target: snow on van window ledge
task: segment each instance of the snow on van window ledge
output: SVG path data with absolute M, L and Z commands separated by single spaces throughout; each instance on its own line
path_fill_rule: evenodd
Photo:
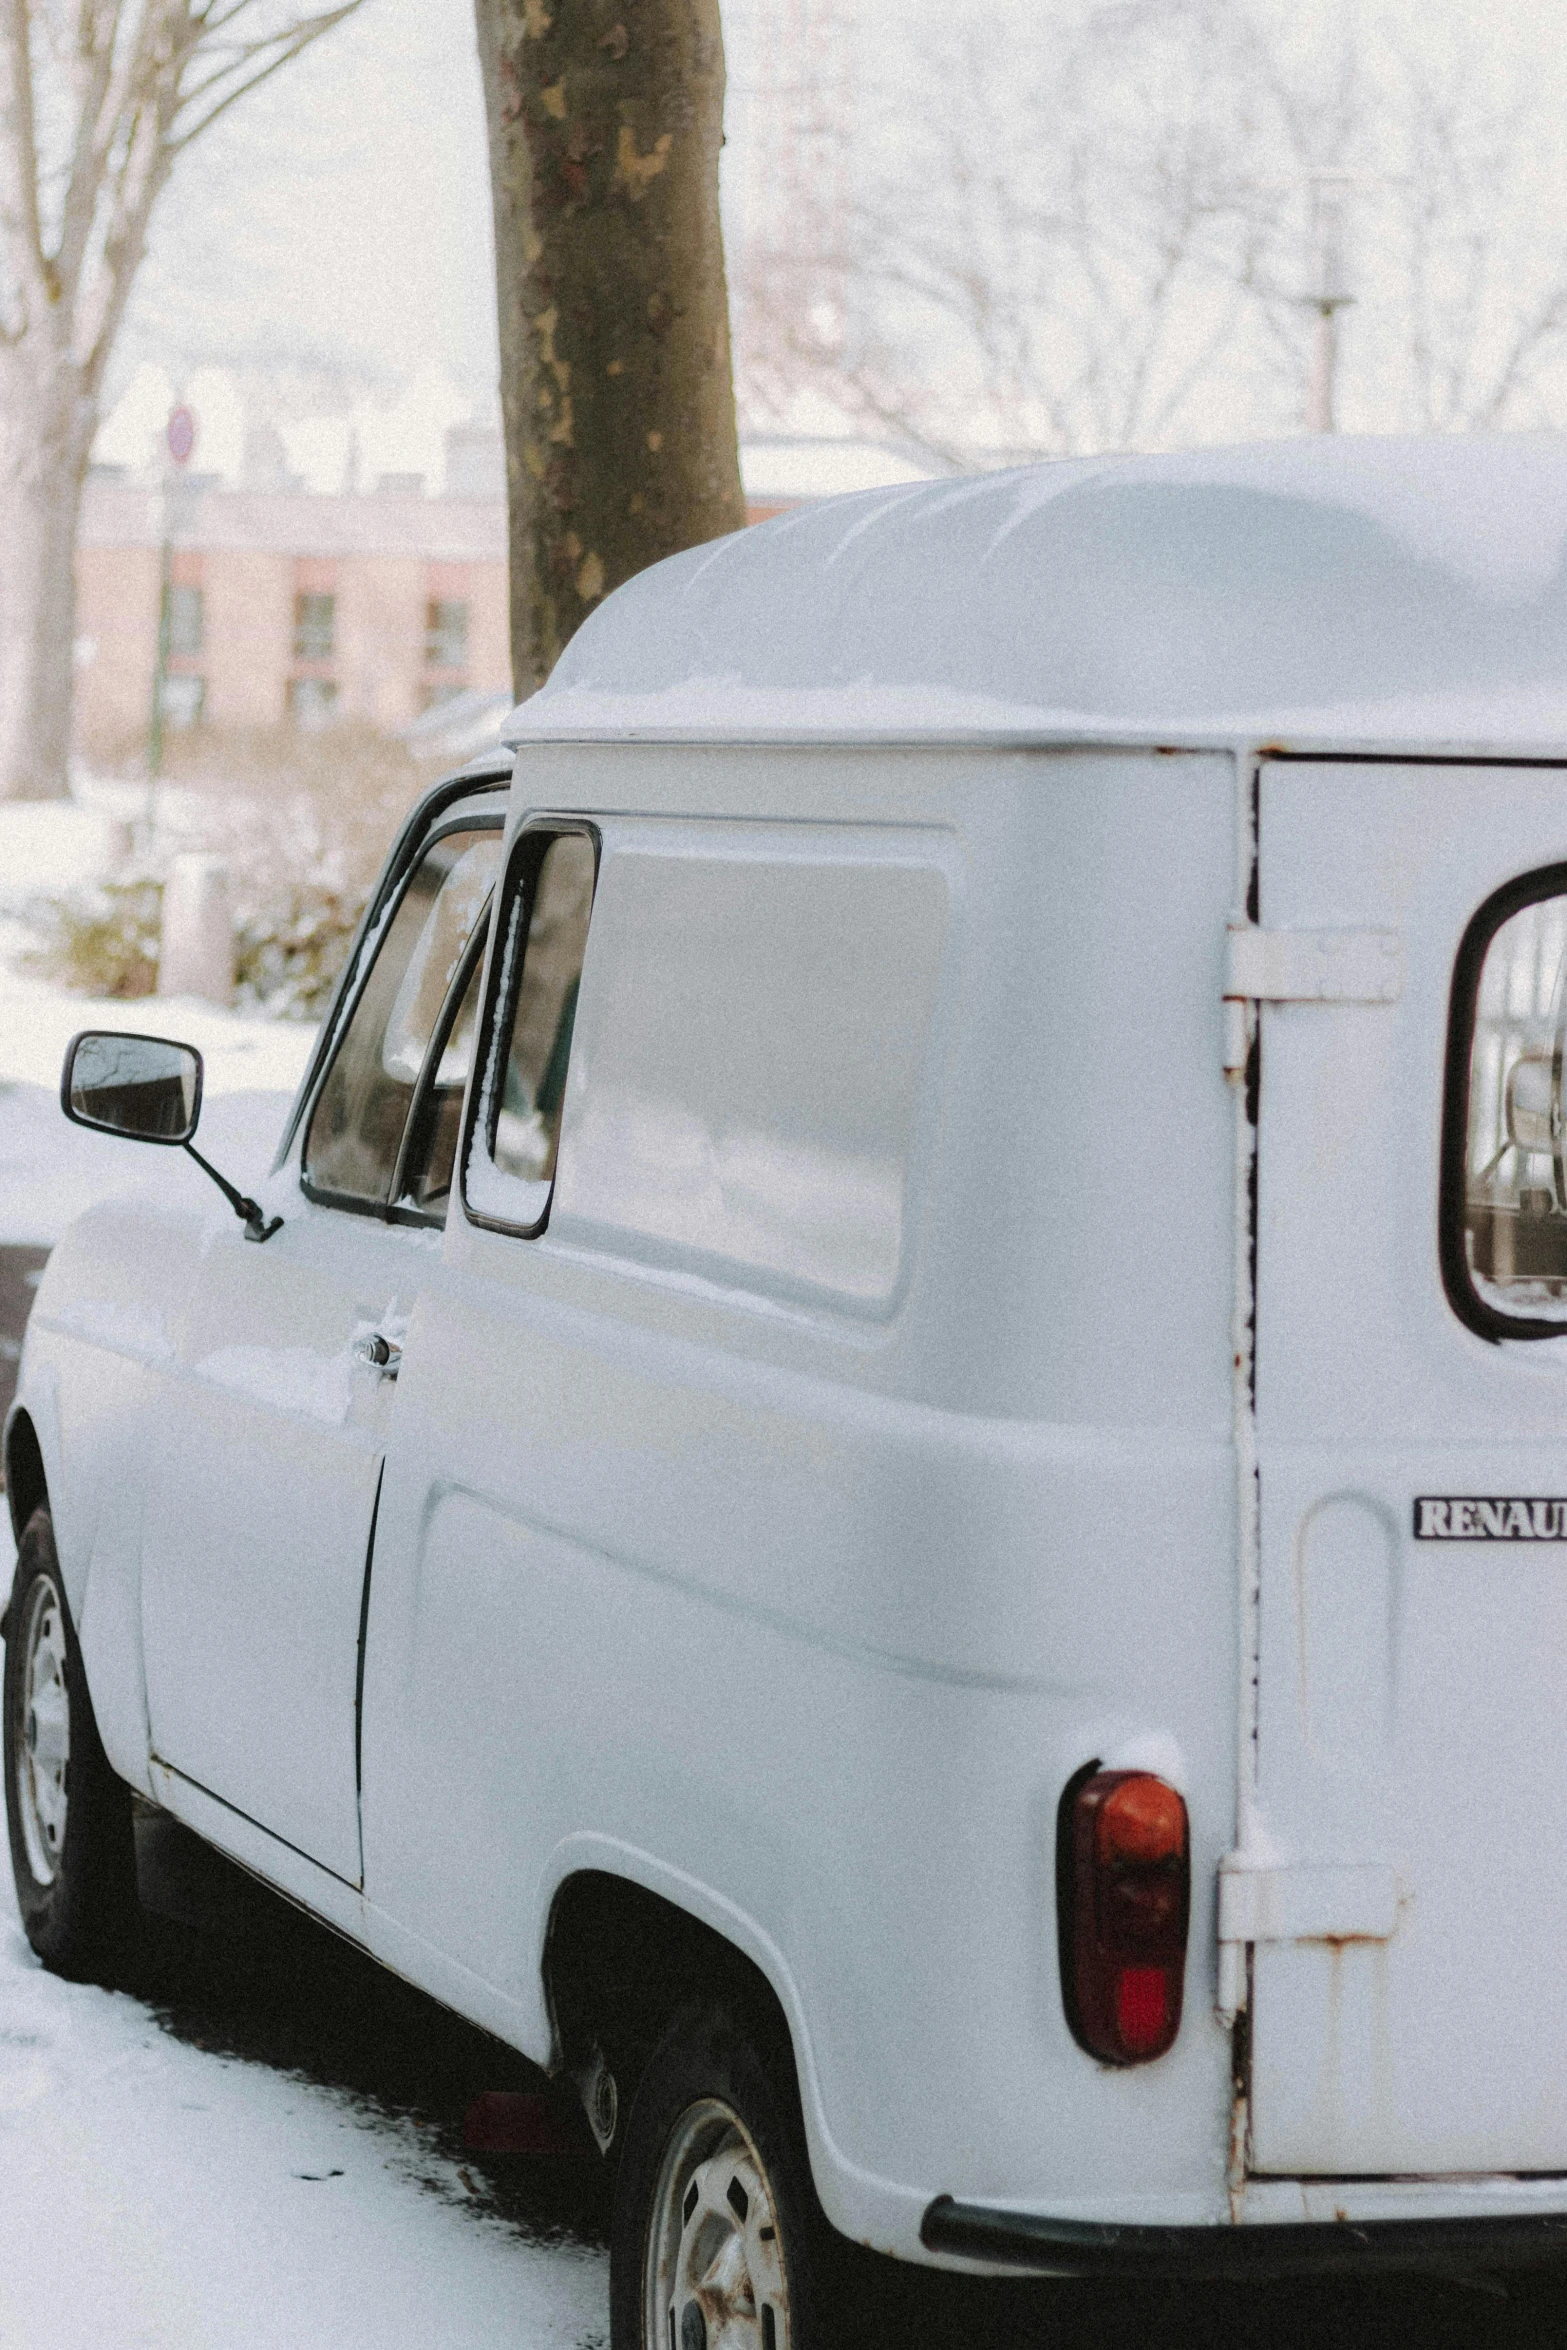
M 466 1205 L 479 1216 L 522 1228 L 538 1224 L 550 1199 L 551 1183 L 512 1176 L 499 1168 L 477 1144 L 470 1151 L 465 1167 L 464 1194 Z

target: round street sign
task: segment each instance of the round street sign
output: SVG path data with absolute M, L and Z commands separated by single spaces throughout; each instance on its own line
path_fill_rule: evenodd
M 166 432 L 168 449 L 175 464 L 182 467 L 188 463 L 196 444 L 196 420 L 191 410 L 183 404 L 178 404 L 170 412 Z

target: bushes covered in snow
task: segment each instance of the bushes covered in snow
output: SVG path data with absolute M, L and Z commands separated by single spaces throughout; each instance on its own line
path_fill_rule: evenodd
M 434 773 L 402 744 L 367 730 L 342 728 L 314 736 L 285 732 L 175 739 L 168 776 L 139 825 L 135 862 L 110 877 L 31 898 L 17 910 L 29 937 L 21 957 L 24 967 L 84 995 L 123 998 L 152 994 L 157 988 L 163 879 L 174 854 L 194 849 L 220 854 L 227 861 L 235 930 L 235 1001 L 240 1007 L 280 1017 L 314 1019 L 320 1016 L 388 847 L 412 801 Z

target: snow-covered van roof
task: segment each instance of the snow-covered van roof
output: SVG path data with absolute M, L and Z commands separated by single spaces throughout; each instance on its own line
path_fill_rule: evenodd
M 1077 460 L 832 498 L 667 560 L 622 586 L 580 629 L 544 688 L 510 716 L 502 737 L 511 746 L 552 740 L 1248 742 L 1296 747 L 1567 753 L 1567 438 L 1536 437 L 1320 438 L 1169 456 Z

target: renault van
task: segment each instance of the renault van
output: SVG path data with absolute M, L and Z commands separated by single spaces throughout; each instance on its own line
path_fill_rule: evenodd
M 134 1925 L 131 1799 L 157 1806 L 561 2082 L 616 2171 L 615 2350 L 819 2350 L 841 2244 L 976 2273 L 1209 2275 L 1545 2261 L 1567 2241 L 1567 446 L 1527 439 L 1298 443 L 1193 456 L 1075 462 L 830 501 L 664 563 L 610 597 L 510 726 L 508 751 L 434 790 L 395 845 L 265 1182 L 192 1165 L 200 1057 L 175 1039 L 84 1034 L 64 1072 L 66 1115 L 164 1149 L 167 1180 L 83 1216 L 53 1252 L 32 1317 L 4 1454 L 19 1561 L 7 1618 L 5 1791 L 22 1916 L 46 1964 L 101 1973 Z

